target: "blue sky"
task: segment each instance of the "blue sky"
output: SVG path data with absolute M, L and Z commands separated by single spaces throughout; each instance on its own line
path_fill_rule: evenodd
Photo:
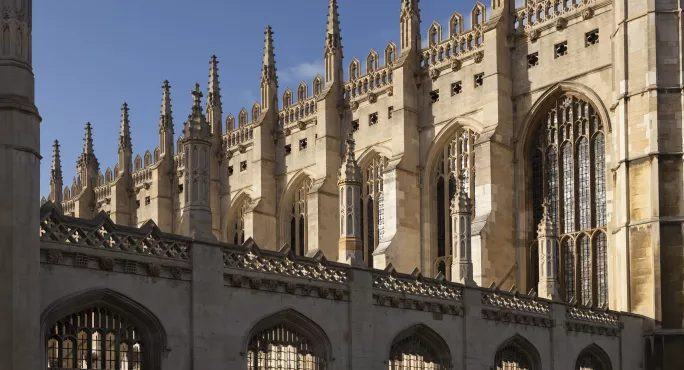
M 36 80 L 36 103 L 43 119 L 41 130 L 41 195 L 48 195 L 53 140 L 60 140 L 64 181 L 69 186 L 75 173 L 75 162 L 83 147 L 83 130 L 86 122 L 92 122 L 95 152 L 102 171 L 115 165 L 121 108 L 123 101 L 129 104 L 134 155 L 157 146 L 162 82 L 168 78 L 172 87 L 172 101 L 176 133 L 180 133 L 192 103 L 190 92 L 196 81 L 206 90 L 210 55 L 216 54 L 218 58 L 224 117 L 231 111 L 235 116 L 242 106 L 249 109 L 259 96 L 259 81 L 265 25 L 273 25 L 280 94 L 288 87 L 294 89 L 304 79 L 309 85 L 316 73 L 321 71 L 328 0 L 305 0 L 293 1 L 271 0 L 242 1 L 226 0 L 34 0 L 33 39 L 33 64 Z M 346 67 L 353 56 L 363 61 L 372 47 L 380 53 L 391 39 L 398 44 L 400 0 L 338 0 Z M 454 11 L 460 11 L 467 20 L 476 0 L 421 0 L 423 38 L 433 19 L 440 22 L 446 35 L 448 21 Z

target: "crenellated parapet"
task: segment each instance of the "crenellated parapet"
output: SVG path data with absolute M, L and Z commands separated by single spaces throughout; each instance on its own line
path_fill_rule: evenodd
M 537 32 L 549 28 L 553 28 L 562 29 L 566 27 L 569 20 L 580 17 L 586 20 L 593 17 L 595 9 L 611 4 L 611 1 L 601 0 L 569 0 L 565 1 L 545 0 L 524 0 L 524 2 L 520 7 L 513 9 L 513 30 L 518 33 L 532 32 L 533 31 Z

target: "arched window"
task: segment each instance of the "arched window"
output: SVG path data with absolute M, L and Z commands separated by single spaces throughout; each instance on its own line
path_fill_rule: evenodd
M 575 370 L 611 370 L 612 368 L 610 360 L 606 353 L 597 345 L 593 344 L 583 350 L 579 355 L 576 362 Z
M 384 234 L 384 211 L 383 173 L 388 161 L 386 157 L 376 156 L 366 168 L 363 174 L 362 204 L 364 205 L 362 210 L 363 230 L 362 234 L 364 249 L 364 257 L 365 261 L 369 267 L 373 267 L 373 254 Z
M 289 220 L 289 235 L 290 247 L 299 255 L 306 255 L 307 249 L 307 222 L 308 218 L 307 211 L 307 195 L 313 183 L 308 179 L 302 182 L 293 196 L 291 210 Z
M 326 370 L 330 351 L 328 339 L 322 329 L 297 312 L 289 310 L 274 315 L 259 322 L 253 329 L 248 343 L 247 354 L 249 370 L 288 370 L 292 369 L 313 370 Z
M 497 351 L 495 355 L 493 370 L 539 370 L 539 356 L 536 350 L 528 341 L 517 335 L 503 343 Z
M 558 270 L 563 298 L 568 301 L 573 298 L 585 305 L 592 304 L 602 306 L 607 303 L 608 289 L 607 284 L 606 197 L 604 125 L 594 107 L 583 97 L 568 93 L 554 99 L 536 119 L 534 132 L 528 154 L 530 168 L 530 187 L 532 216 L 529 270 L 529 279 L 531 286 L 536 287 L 538 281 L 537 270 L 538 256 L 536 236 L 537 226 L 541 220 L 543 199 L 548 198 L 550 211 L 560 243 Z
M 161 349 L 166 347 L 163 330 L 155 317 L 135 303 L 109 290 L 100 290 L 84 293 L 72 298 L 67 302 L 51 306 L 51 310 L 43 315 L 46 319 L 43 326 L 46 340 L 47 368 L 66 369 L 146 370 L 159 368 L 161 357 Z
M 435 198 L 435 205 L 434 209 L 437 213 L 435 218 L 437 243 L 436 249 L 433 253 L 434 258 L 434 267 L 436 272 L 441 272 L 447 279 L 451 278 L 451 263 L 453 251 L 451 250 L 452 240 L 450 206 L 456 193 L 457 179 L 463 168 L 466 177 L 465 181 L 468 194 L 472 195 L 474 186 L 474 154 L 473 147 L 475 134 L 468 129 L 457 132 L 442 150 L 437 161 L 433 174 Z M 474 197 L 470 196 L 474 211 Z
M 244 219 L 246 210 L 250 203 L 249 198 L 241 203 L 239 207 L 235 212 L 232 228 L 232 243 L 238 245 L 242 245 L 245 241 L 245 221 Z
M 419 325 L 408 329 L 398 335 L 393 341 L 389 356 L 389 370 L 445 370 L 451 368 L 451 362 L 450 353 L 448 347 L 442 338 L 435 332 L 423 325 Z

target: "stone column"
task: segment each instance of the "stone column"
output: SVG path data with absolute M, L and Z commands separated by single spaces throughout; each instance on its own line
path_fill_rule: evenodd
M 0 131 L 0 212 L 0 298 L 0 317 L 4 318 L 0 329 L 0 355 L 3 359 L 3 369 L 12 370 L 39 369 L 42 356 L 39 349 L 44 338 L 40 333 L 39 254 L 40 245 L 38 232 L 40 197 L 39 190 L 40 168 L 40 117 L 34 102 L 34 80 L 31 61 L 31 34 L 32 0 L 0 0 Z
M 544 210 L 542 218 L 538 227 L 539 259 L 539 269 L 538 296 L 549 299 L 558 299 L 558 280 L 555 267 L 557 262 L 557 241 L 555 227 L 553 224 L 552 219 L 548 213 L 548 204 L 545 198 L 543 205 Z
M 456 195 L 453 200 L 451 206 L 451 218 L 453 234 L 452 241 L 452 249 L 453 253 L 452 266 L 452 281 L 459 282 L 471 286 L 475 285 L 473 278 L 473 266 L 471 252 L 471 224 L 472 220 L 471 201 L 466 189 L 466 181 L 465 170 L 464 168 L 459 176 L 459 184 Z

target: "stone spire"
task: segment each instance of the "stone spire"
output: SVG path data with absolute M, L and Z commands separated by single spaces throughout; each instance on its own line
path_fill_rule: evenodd
M 82 155 L 85 156 L 90 156 L 94 155 L 94 150 L 92 134 L 92 127 L 90 122 L 87 122 L 85 127 L 84 146 L 83 152 Z
M 185 124 L 185 138 L 183 142 L 183 149 L 186 154 L 183 158 L 185 170 L 184 181 L 184 205 L 182 209 L 181 231 L 184 235 L 207 240 L 216 240 L 212 230 L 212 216 L 210 204 L 211 193 L 210 186 L 211 133 L 207 122 L 202 112 L 201 100 L 202 96 L 199 84 L 195 84 L 195 89 L 191 92 L 193 99 L 192 114 L 188 116 L 188 120 Z
M 96 184 L 95 178 L 96 179 L 99 169 L 99 164 L 95 156 L 94 151 L 92 132 L 92 127 L 89 121 L 85 126 L 84 145 L 83 152 L 79 157 L 77 163 L 77 171 L 82 185 L 87 186 Z
M 131 139 L 130 130 L 129 109 L 127 103 L 124 102 L 121 109 L 120 135 L 119 140 L 119 145 L 118 147 L 120 152 L 128 150 L 132 152 L 132 144 Z
M 263 58 L 263 66 L 268 66 L 275 67 L 275 59 L 273 35 L 272 27 L 268 24 L 264 33 L 265 35 L 265 40 Z M 266 73 L 262 76 L 267 77 Z M 269 75 L 268 77 L 275 77 Z M 275 73 L 274 69 L 272 72 Z
M 60 152 L 60 148 L 58 140 L 55 140 L 53 144 L 53 154 L 51 171 L 50 184 L 50 193 L 49 200 L 53 202 L 55 206 L 61 211 L 61 207 L 63 199 L 63 180 L 61 162 Z
M 347 263 L 353 265 L 364 265 L 364 254 L 362 241 L 361 220 L 361 187 L 362 179 L 360 169 L 355 157 L 355 142 L 350 132 L 349 138 L 345 141 L 346 145 L 345 154 L 339 172 L 339 178 L 338 182 L 340 202 L 340 221 L 339 258 L 340 262 Z
M 162 99 L 159 128 L 159 145 L 161 153 L 161 156 L 169 155 L 173 155 L 174 130 L 172 116 L 172 110 L 170 90 L 170 85 L 168 80 L 164 80 L 162 88 Z
M 474 286 L 472 257 L 471 234 L 472 213 L 471 208 L 471 200 L 467 190 L 468 188 L 466 170 L 462 169 L 458 177 L 459 183 L 456 194 L 451 204 L 452 240 L 452 250 L 454 254 L 452 261 L 452 280 L 467 285 Z
M 325 79 L 326 87 L 338 80 L 341 90 L 343 79 L 342 64 L 343 60 L 342 45 L 341 41 L 342 41 L 337 1 L 335 0 L 330 0 L 328 8 L 328 14 L 325 45 Z
M 544 199 L 543 206 L 543 214 L 540 222 L 538 226 L 539 260 L 539 280 L 538 284 L 539 296 L 544 298 L 553 299 L 558 298 L 559 291 L 555 265 L 557 262 L 557 249 L 556 228 L 553 221 L 553 217 L 550 214 L 548 199 Z
M 216 137 L 220 138 L 222 131 L 222 113 L 221 94 L 219 85 L 218 62 L 216 55 L 212 55 L 209 63 L 210 65 L 207 102 L 207 119 L 211 125 L 212 134 Z
M 278 105 L 277 100 L 278 100 L 277 91 L 278 87 L 277 82 L 277 71 L 275 59 L 273 33 L 271 26 L 267 25 L 265 32 L 262 70 L 261 85 L 261 107 L 262 111 L 268 111 L 273 106 L 276 110 Z

